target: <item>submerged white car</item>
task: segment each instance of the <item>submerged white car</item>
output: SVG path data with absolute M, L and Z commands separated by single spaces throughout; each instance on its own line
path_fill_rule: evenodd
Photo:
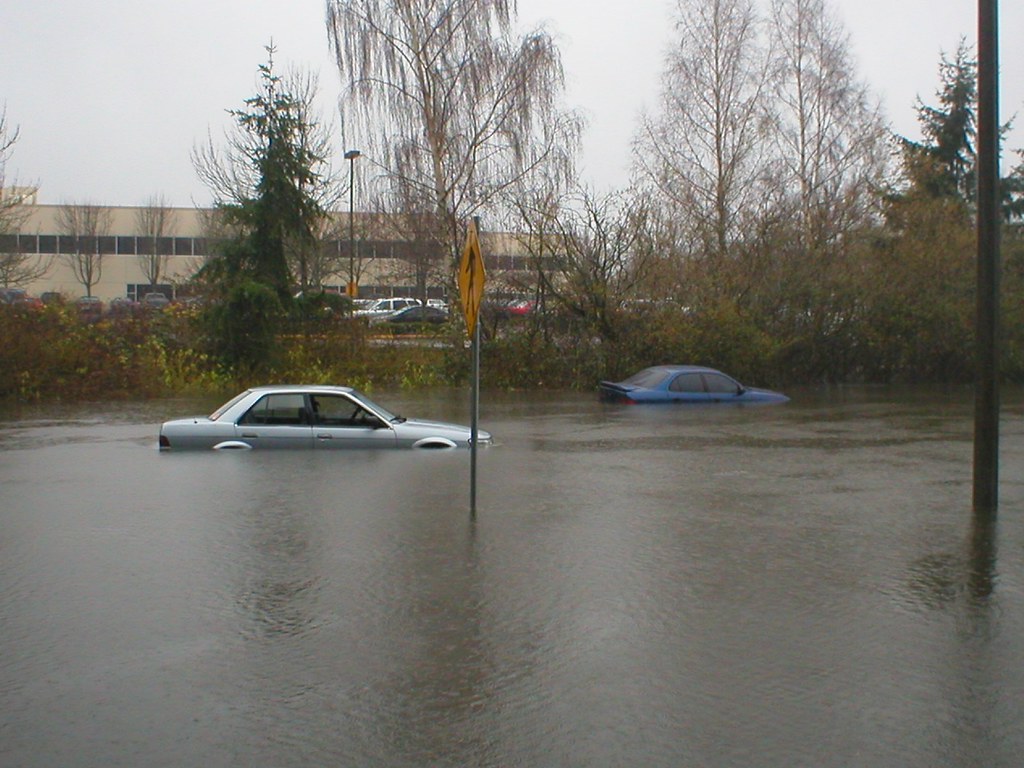
M 452 448 L 469 446 L 472 438 L 471 428 L 449 423 L 414 420 L 395 415 L 350 387 L 281 385 L 250 388 L 224 404 L 209 416 L 173 420 L 162 423 L 159 433 L 160 450 L 206 449 L 303 448 L 328 449 L 363 448 Z M 477 445 L 489 444 L 492 438 L 488 432 L 477 430 Z

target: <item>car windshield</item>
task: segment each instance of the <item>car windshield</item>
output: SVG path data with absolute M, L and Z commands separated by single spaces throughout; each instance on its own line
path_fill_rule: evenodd
M 637 373 L 622 382 L 623 384 L 652 389 L 657 388 L 665 379 L 669 373 L 659 368 L 648 368 Z
M 375 412 L 386 421 L 393 423 L 405 421 L 404 418 L 391 413 L 386 409 L 380 406 L 368 398 L 360 392 L 353 390 L 352 393 L 356 399 Z
M 236 396 L 221 406 L 208 417 L 212 421 L 216 421 L 229 409 L 239 401 L 248 395 L 249 391 L 245 391 Z

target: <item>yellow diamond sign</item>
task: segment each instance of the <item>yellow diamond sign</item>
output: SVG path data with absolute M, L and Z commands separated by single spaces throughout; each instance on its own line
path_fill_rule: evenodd
M 485 276 L 484 266 L 480 248 L 476 219 L 472 219 L 469 224 L 467 231 L 467 236 L 458 275 L 458 283 L 460 291 L 460 297 L 469 336 L 472 340 L 475 329 L 484 290 Z

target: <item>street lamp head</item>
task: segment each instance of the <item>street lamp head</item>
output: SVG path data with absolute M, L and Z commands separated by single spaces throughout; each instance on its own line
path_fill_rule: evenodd
M 360 156 L 361 156 L 361 152 L 358 150 L 353 149 L 353 150 L 346 151 L 344 155 L 344 159 L 351 161 Z

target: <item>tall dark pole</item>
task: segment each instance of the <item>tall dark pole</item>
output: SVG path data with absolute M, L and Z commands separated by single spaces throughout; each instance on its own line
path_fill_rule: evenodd
M 973 503 L 976 512 L 994 515 L 998 505 L 999 401 L 1000 249 L 999 172 L 998 61 L 998 0 L 978 0 L 978 129 L 977 282 L 976 376 Z
M 349 281 L 347 293 L 353 300 L 357 295 L 357 288 L 355 280 L 354 253 L 354 162 L 362 153 L 358 150 L 350 150 L 345 152 L 344 158 L 349 161 L 350 165 L 349 204 Z

